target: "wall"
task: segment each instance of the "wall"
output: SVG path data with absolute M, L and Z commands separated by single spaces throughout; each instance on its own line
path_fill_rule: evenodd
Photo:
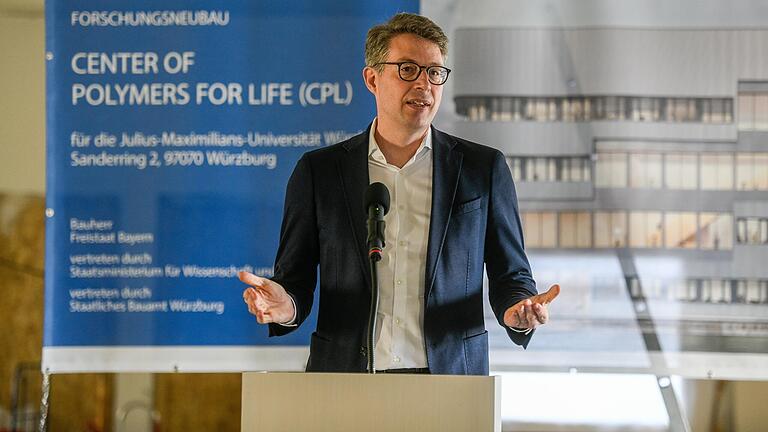
M 12 382 L 20 364 L 29 365 L 23 374 L 26 381 L 26 394 L 22 401 L 25 411 L 33 413 L 39 410 L 42 377 L 38 370 L 41 355 L 43 316 L 43 289 L 45 162 L 45 55 L 44 21 L 42 1 L 14 0 L 0 0 L 0 299 L 0 421 L 0 430 L 5 430 L 10 420 Z M 240 391 L 240 378 L 238 374 L 166 374 L 155 376 L 155 417 L 162 431 L 239 431 Z M 113 430 L 112 399 L 118 384 L 114 374 L 67 374 L 52 376 L 48 430 L 79 430 L 98 431 Z
M 0 9 L 0 120 L 0 192 L 11 192 L 43 196 L 45 189 L 45 105 L 44 22 L 42 11 L 34 12 L 7 12 Z

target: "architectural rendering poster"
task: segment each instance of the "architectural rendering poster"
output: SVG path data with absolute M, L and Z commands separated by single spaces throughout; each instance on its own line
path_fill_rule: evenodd
M 314 319 L 289 336 L 268 339 L 266 327 L 257 325 L 242 303 L 242 285 L 235 276 L 240 269 L 270 277 L 277 247 L 285 184 L 297 160 L 303 152 L 332 144 L 364 129 L 374 116 L 373 100 L 362 83 L 363 46 L 367 29 L 398 11 L 418 11 L 418 2 L 412 0 L 367 2 L 302 0 L 286 2 L 210 1 L 126 1 L 105 3 L 96 1 L 50 1 L 46 2 L 47 70 L 47 226 L 45 318 L 43 368 L 49 372 L 301 369 Z
M 447 65 L 452 69 L 435 126 L 471 140 L 497 147 L 506 154 L 517 187 L 528 252 L 540 288 L 558 281 L 563 292 L 552 308 L 552 321 L 538 331 L 526 351 L 512 346 L 489 311 L 491 370 L 562 370 L 672 373 L 697 378 L 768 379 L 768 158 L 768 18 L 755 9 L 750 22 L 734 21 L 725 2 L 710 14 L 689 14 L 682 3 L 628 2 L 587 13 L 570 2 L 424 0 L 420 9 L 444 28 L 451 40 Z M 47 2 L 48 130 L 48 205 L 44 368 L 55 371 L 302 369 L 313 321 L 287 337 L 269 339 L 243 307 L 235 272 L 242 268 L 268 276 L 272 270 L 286 179 L 302 152 L 333 143 L 364 128 L 373 116 L 373 102 L 360 80 L 365 29 L 399 10 L 418 10 L 416 1 L 388 2 L 164 2 L 161 10 L 150 2 L 123 2 L 106 10 L 98 2 Z
M 563 291 L 552 307 L 552 322 L 538 330 L 526 351 L 513 348 L 489 312 L 487 323 L 491 336 L 491 370 L 614 371 L 669 373 L 701 378 L 768 379 L 768 69 L 766 17 L 753 8 L 746 23 L 724 18 L 735 4 L 719 3 L 705 14 L 692 15 L 684 2 L 587 2 L 594 10 L 584 10 L 585 3 L 561 2 L 486 1 L 479 7 L 473 2 L 456 2 L 451 7 L 422 5 L 422 11 L 450 25 L 452 78 L 448 83 L 437 125 L 465 138 L 499 148 L 506 154 L 517 188 L 528 253 L 539 288 L 558 281 Z

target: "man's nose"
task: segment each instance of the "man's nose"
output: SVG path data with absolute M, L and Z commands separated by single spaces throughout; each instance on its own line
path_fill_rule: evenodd
M 419 88 L 425 89 L 427 90 L 431 87 L 431 83 L 428 78 L 428 73 L 426 69 L 422 69 L 421 68 L 420 73 L 415 82 L 418 89 Z

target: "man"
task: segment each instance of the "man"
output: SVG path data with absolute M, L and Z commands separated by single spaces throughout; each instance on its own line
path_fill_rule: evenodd
M 558 285 L 538 296 L 524 249 L 514 186 L 504 157 L 499 151 L 445 134 L 431 127 L 450 71 L 443 66 L 447 52 L 447 38 L 438 26 L 423 16 L 402 13 L 368 31 L 363 79 L 376 100 L 377 116 L 365 133 L 333 146 L 310 152 L 301 157 L 289 181 L 274 277 L 270 280 L 241 272 L 240 279 L 250 286 L 242 293 L 250 311 L 260 323 L 269 323 L 270 336 L 285 334 L 295 329 L 310 313 L 319 264 L 320 287 L 318 323 L 311 340 L 307 371 L 366 371 L 365 345 L 371 290 L 366 251 L 366 219 L 363 197 L 369 183 L 384 182 L 391 194 L 391 208 L 386 217 L 385 247 L 378 266 L 380 294 L 375 357 L 377 371 L 488 375 L 488 340 L 484 324 L 482 288 L 484 263 L 489 278 L 489 299 L 498 320 L 515 343 L 527 346 L 532 330 L 548 320 L 547 304 L 559 293 Z

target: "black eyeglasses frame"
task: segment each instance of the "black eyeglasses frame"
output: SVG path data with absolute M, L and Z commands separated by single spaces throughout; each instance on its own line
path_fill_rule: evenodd
M 401 62 L 384 62 L 374 63 L 373 67 L 381 65 L 394 65 L 398 66 L 398 75 L 401 80 L 408 82 L 412 82 L 417 80 L 421 75 L 422 71 L 426 71 L 429 82 L 434 85 L 443 85 L 447 81 L 451 71 L 452 70 L 444 66 L 437 65 L 427 66 L 423 66 L 416 63 L 412 61 L 403 61 Z M 403 64 L 409 64 L 414 65 L 419 68 L 419 71 L 413 79 L 408 79 L 404 78 L 402 74 L 401 69 Z M 430 69 L 438 69 L 446 71 L 445 78 L 442 82 L 438 83 L 434 82 L 430 79 Z

